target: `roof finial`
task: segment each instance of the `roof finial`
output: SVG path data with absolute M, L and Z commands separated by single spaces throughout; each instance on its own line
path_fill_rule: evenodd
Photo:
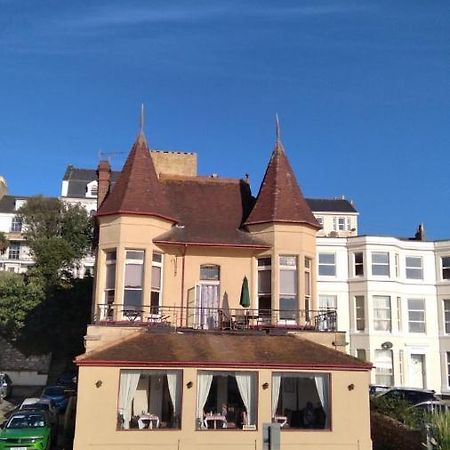
M 144 135 L 144 121 L 145 117 L 144 110 L 144 105 L 142 102 L 141 106 L 140 119 L 140 134 Z
M 276 142 L 278 145 L 281 141 L 281 136 L 280 125 L 278 113 L 276 113 Z

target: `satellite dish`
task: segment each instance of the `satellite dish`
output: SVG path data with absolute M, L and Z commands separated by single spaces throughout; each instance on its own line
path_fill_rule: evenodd
M 381 345 L 382 349 L 388 350 L 386 349 L 391 349 L 393 346 L 392 342 L 387 341 L 387 342 L 382 343 Z

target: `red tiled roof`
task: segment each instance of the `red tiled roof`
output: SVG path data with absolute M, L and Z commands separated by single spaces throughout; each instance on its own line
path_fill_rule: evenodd
M 97 216 L 102 216 L 116 214 L 128 214 L 147 215 L 159 217 L 175 222 L 172 211 L 157 177 L 154 166 L 145 137 L 140 133 L 131 151 L 115 185 L 98 210 Z
M 190 332 L 186 333 L 166 332 L 162 333 L 140 332 L 135 336 L 105 348 L 77 357 L 78 365 L 138 366 L 207 367 L 236 367 L 309 369 L 340 370 L 370 370 L 372 365 L 339 351 L 329 348 L 306 339 L 291 335 L 278 336 Z
M 290 165 L 281 142 L 277 141 L 269 163 L 254 206 L 245 224 L 246 225 L 261 223 L 274 222 L 303 223 L 318 229 L 321 228 L 311 211 L 297 183 L 295 175 Z
M 160 180 L 179 225 L 154 239 L 156 243 L 174 244 L 175 243 L 203 245 L 264 248 L 269 248 L 270 246 L 241 229 L 241 225 L 247 216 L 254 200 L 251 194 L 249 184 L 243 180 L 203 177 L 162 176 Z

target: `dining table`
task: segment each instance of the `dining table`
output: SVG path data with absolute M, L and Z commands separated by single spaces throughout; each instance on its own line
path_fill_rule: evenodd
M 220 414 L 206 414 L 203 421 L 205 429 L 209 429 L 209 424 L 212 423 L 212 427 L 213 429 L 222 428 L 227 428 L 227 421 L 225 416 Z

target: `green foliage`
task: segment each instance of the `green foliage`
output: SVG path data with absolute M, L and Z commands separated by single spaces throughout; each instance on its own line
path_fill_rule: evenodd
M 90 276 L 83 279 L 73 279 L 70 284 L 55 286 L 43 301 L 28 314 L 18 344 L 24 353 L 31 354 L 52 352 L 55 357 L 69 357 L 69 361 L 84 351 L 84 343 L 83 338 L 86 333 L 86 328 L 90 318 L 93 280 Z
M 0 232 L 0 254 L 4 254 L 6 250 L 8 247 L 8 240 L 4 232 Z
M 71 278 L 71 269 L 91 250 L 93 235 L 93 222 L 83 207 L 79 205 L 68 205 L 55 198 L 45 198 L 40 196 L 30 198 L 19 210 L 18 214 L 25 225 L 24 234 L 31 253 L 36 262 L 29 275 L 41 278 L 48 289 Z
M 420 428 L 423 418 L 423 412 L 417 409 L 412 407 L 411 403 L 404 400 L 399 399 L 387 398 L 383 396 L 375 396 L 370 398 L 370 406 L 372 410 L 393 418 L 403 423 L 411 428 Z
M 9 339 L 17 339 L 25 326 L 28 315 L 44 300 L 44 293 L 41 285 L 33 282 L 27 282 L 23 275 L 7 272 L 0 272 L 0 333 L 5 337 Z
M 435 450 L 450 450 L 450 413 L 439 413 L 431 415 L 429 421 L 431 426 L 432 434 L 432 443 Z

